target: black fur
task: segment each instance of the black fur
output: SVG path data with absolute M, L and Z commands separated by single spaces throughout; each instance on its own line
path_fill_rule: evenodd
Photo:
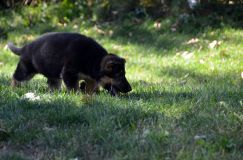
M 54 89 L 59 88 L 61 83 L 60 83 L 62 78 L 68 89 L 76 90 L 79 88 L 78 83 L 80 79 L 86 80 L 90 82 L 93 81 L 97 83 L 101 83 L 101 79 L 104 80 L 104 77 L 109 77 L 113 82 L 115 73 L 114 73 L 116 66 L 121 66 L 120 68 L 124 67 L 125 60 L 124 59 L 112 54 L 108 54 L 108 53 L 104 48 L 91 38 L 85 36 L 77 33 L 49 33 L 45 34 L 32 42 L 26 45 L 22 48 L 17 48 L 11 43 L 8 45 L 12 52 L 20 56 L 20 60 L 13 76 L 13 80 L 19 82 L 31 79 L 35 74 L 39 73 L 44 75 L 48 80 L 49 88 Z M 123 89 L 117 85 L 116 87 L 120 88 L 118 92 L 128 92 L 132 89 L 130 85 L 125 79 Z M 109 83 L 106 79 L 102 86 L 109 84 Z M 125 71 L 123 76 L 125 77 Z M 114 62 L 112 66 L 112 62 Z

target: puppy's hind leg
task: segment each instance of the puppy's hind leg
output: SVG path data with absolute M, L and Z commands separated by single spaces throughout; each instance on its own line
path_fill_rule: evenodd
M 59 90 L 60 90 L 61 86 L 61 79 L 57 78 L 48 78 L 47 82 L 48 84 L 48 88 L 49 86 L 50 91 Z
M 32 70 L 34 69 L 32 68 L 28 68 L 26 64 L 22 61 L 21 60 L 18 64 L 16 69 L 14 73 L 12 78 L 12 82 L 11 84 L 13 87 L 20 86 L 21 82 L 30 80 L 35 74 Z

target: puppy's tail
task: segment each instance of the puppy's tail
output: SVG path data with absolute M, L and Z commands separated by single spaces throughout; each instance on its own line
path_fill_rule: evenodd
M 22 49 L 23 48 L 18 48 L 15 46 L 13 46 L 15 45 L 11 42 L 8 43 L 8 47 L 14 54 L 19 55 L 21 55 Z

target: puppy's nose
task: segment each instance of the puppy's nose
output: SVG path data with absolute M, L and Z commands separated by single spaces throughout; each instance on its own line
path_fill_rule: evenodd
M 128 92 L 132 91 L 132 87 L 130 86 L 129 85 Z
M 126 93 L 131 91 L 132 89 L 133 88 L 129 85 L 126 90 Z

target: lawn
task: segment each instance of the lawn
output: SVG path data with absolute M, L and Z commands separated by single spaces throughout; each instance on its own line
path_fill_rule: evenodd
M 30 25 L 21 20 L 22 16 L 14 12 L 2 14 L 0 19 L 0 128 L 9 134 L 0 140 L 0 159 L 115 159 L 232 159 L 243 159 L 243 40 L 243 30 L 239 28 L 224 27 L 218 28 L 207 28 L 199 31 L 195 29 L 190 32 L 171 31 L 169 26 L 173 22 L 169 19 L 161 20 L 161 27 L 157 27 L 152 20 L 147 20 L 137 23 L 130 20 L 117 23 L 102 23 L 84 22 L 78 18 L 66 23 L 46 22 Z M 10 52 L 6 46 L 7 42 L 11 41 L 20 46 L 49 31 L 59 31 L 78 32 L 93 37 L 110 52 L 115 53 L 127 59 L 126 67 L 127 77 L 134 90 L 128 94 L 112 97 L 104 91 L 91 97 L 80 93 L 66 93 L 64 85 L 61 92 L 50 93 L 47 88 L 46 80 L 43 76 L 39 75 L 19 88 L 12 88 L 10 84 L 12 75 L 18 61 L 18 57 Z M 33 92 L 37 96 L 36 100 L 24 98 L 25 93 Z

